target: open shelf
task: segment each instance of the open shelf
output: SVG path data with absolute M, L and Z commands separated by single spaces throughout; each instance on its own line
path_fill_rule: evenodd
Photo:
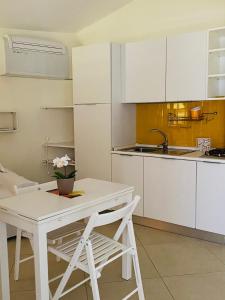
M 209 50 L 209 54 L 221 56 L 224 56 L 225 54 L 225 48 L 217 48 Z
M 53 165 L 53 159 L 47 159 L 49 160 L 45 160 L 41 161 L 44 163 L 42 164 L 49 165 Z M 75 166 L 75 162 L 76 161 L 72 160 L 68 162 L 68 166 L 76 167 Z
M 0 121 L 0 133 L 12 133 L 17 131 L 18 130 L 18 126 L 17 115 L 15 111 L 0 111 L 0 116 L 1 114 Z
M 225 77 L 225 73 L 223 74 L 212 74 L 208 75 L 208 78 L 219 78 L 217 79 Z
M 42 106 L 39 108 L 47 110 L 50 109 L 73 109 L 73 105 L 68 105 L 70 106 Z
M 209 51 L 208 60 L 208 99 L 224 99 L 225 97 L 225 28 L 216 28 L 218 29 L 210 30 L 209 33 L 209 48 L 208 53 Z
M 225 48 L 225 27 L 221 27 L 223 28 L 217 28 L 209 31 L 209 50 L 218 49 L 220 49 Z
M 67 142 L 62 142 L 46 143 L 43 145 L 46 147 L 61 148 L 67 148 L 72 149 L 76 148 L 74 146 L 74 142 L 72 141 L 65 141 Z

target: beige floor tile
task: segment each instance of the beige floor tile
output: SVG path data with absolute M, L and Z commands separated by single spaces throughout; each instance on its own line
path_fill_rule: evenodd
M 207 242 L 141 226 L 135 224 L 135 230 L 141 271 L 145 290 L 146 300 L 173 300 L 168 290 L 172 292 L 175 300 L 216 300 L 225 299 L 225 246 Z M 20 300 L 30 300 L 35 299 L 34 265 L 32 260 L 21 265 L 20 281 L 14 282 L 13 278 L 15 246 L 15 238 L 8 241 L 11 294 L 11 299 Z M 134 280 L 128 281 L 124 281 L 121 277 L 121 260 L 118 260 L 106 267 L 99 282 L 102 298 L 104 300 L 119 300 L 135 286 Z M 50 254 L 49 257 L 49 276 L 50 278 L 64 272 L 67 266 L 65 261 L 56 262 L 55 256 Z M 75 299 L 82 300 L 87 300 L 86 288 L 88 290 L 89 300 L 92 299 L 89 285 L 85 285 L 69 294 L 62 299 L 69 300 Z M 113 236 L 119 224 L 112 224 L 112 225 L 100 227 L 98 231 L 108 236 Z M 27 256 L 33 253 L 27 238 L 22 240 L 22 252 L 23 256 Z M 69 281 L 68 287 L 84 278 L 84 273 L 76 270 Z M 168 289 L 159 277 L 159 273 L 164 276 Z M 55 290 L 59 282 L 51 283 L 51 289 Z M 138 298 L 134 295 L 133 300 Z
M 190 243 L 184 242 L 186 243 L 174 243 L 153 245 L 144 247 L 151 258 L 155 266 L 159 273 L 163 276 L 183 275 L 187 274 L 204 273 L 221 271 L 225 271 L 224 264 L 205 248 L 200 245 L 202 244 L 195 244 L 191 242 Z
M 35 298 L 35 292 L 33 291 L 19 291 L 15 292 L 12 292 L 10 296 L 11 300 L 34 300 Z
M 18 281 L 14 281 L 13 272 L 11 272 L 10 279 L 11 292 L 12 291 L 29 291 L 34 290 L 35 286 L 34 277 L 34 264 L 33 260 L 30 260 L 20 265 L 20 276 Z M 66 269 L 68 264 L 65 261 L 61 260 L 60 262 L 56 262 L 56 258 L 53 254 L 49 254 L 49 260 L 48 258 L 49 268 L 49 278 L 52 278 L 60 274 L 64 273 Z M 79 271 L 76 271 L 69 282 L 69 286 L 71 282 L 76 282 L 82 280 L 84 277 L 84 273 Z M 57 286 L 57 282 L 50 284 L 53 288 Z
M 207 248 L 207 249 L 223 262 L 225 265 L 225 245 L 215 243 L 207 242 L 203 241 L 202 243 L 203 247 Z
M 144 246 L 146 245 L 150 245 L 168 243 L 175 243 L 182 242 L 187 239 L 186 237 L 172 233 L 159 230 L 142 226 L 138 225 L 135 225 L 135 232 L 137 237 Z
M 27 238 L 22 238 L 21 244 L 22 244 L 21 249 L 21 253 L 22 257 L 23 255 L 27 255 L 31 254 L 31 256 L 33 252 L 29 241 Z M 12 238 L 8 240 L 8 251 L 9 253 L 14 255 L 15 254 L 15 250 L 16 240 L 15 238 Z
M 106 300 L 117 300 L 121 299 L 135 288 L 136 286 L 134 281 L 125 281 L 121 282 L 105 283 L 99 285 L 101 299 Z M 172 300 L 172 298 L 164 284 L 162 280 L 160 279 L 145 279 L 147 280 L 143 280 L 145 297 L 146 300 Z M 88 296 L 88 300 L 92 300 L 93 299 L 91 290 L 89 286 L 87 286 Z M 134 300 L 138 299 L 137 295 L 133 295 L 130 299 Z
M 113 237 L 115 233 L 118 228 L 119 224 L 119 222 L 116 222 L 116 223 L 105 226 L 99 227 L 96 229 L 94 230 L 105 235 L 112 238 Z M 136 238 L 136 242 L 137 246 L 141 246 L 141 244 L 137 236 Z
M 143 278 L 155 278 L 159 277 L 159 275 L 151 261 L 148 257 L 143 247 L 139 247 L 138 249 L 138 253 L 140 266 L 142 277 Z M 123 281 L 122 277 L 121 276 L 121 267 L 122 269 L 121 259 L 119 259 L 105 267 L 103 271 L 101 279 L 98 281 L 103 282 L 112 282 Z M 134 276 L 134 271 L 133 274 Z
M 85 287 L 79 287 L 79 288 L 69 293 L 62 298 L 64 300 L 75 300 L 73 299 L 80 300 L 87 300 L 87 296 L 86 289 Z M 35 291 L 19 291 L 15 292 L 12 292 L 11 295 L 11 300 L 35 300 Z
M 197 275 L 190 275 L 170 277 L 164 278 L 164 280 L 175 300 L 225 300 L 225 273 L 207 273 L 209 274 Z

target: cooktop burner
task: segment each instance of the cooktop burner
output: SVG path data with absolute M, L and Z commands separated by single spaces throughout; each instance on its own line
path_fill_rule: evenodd
M 224 157 L 225 157 L 225 148 L 216 148 L 208 151 L 206 151 L 205 155 L 209 156 Z

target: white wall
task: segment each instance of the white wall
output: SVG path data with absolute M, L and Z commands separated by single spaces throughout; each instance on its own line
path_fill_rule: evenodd
M 18 111 L 19 130 L 15 133 L 0 133 L 0 162 L 7 167 L 30 179 L 42 182 L 50 178 L 47 173 L 47 169 L 41 163 L 42 159 L 45 159 L 45 151 L 43 144 L 48 136 L 53 141 L 64 141 L 73 139 L 73 121 L 72 111 L 48 110 L 41 110 L 39 106 L 54 105 L 68 105 L 72 104 L 72 80 L 55 80 L 28 78 L 10 77 L 1 76 L 0 79 L 0 111 L 9 110 Z M 10 33 L 47 38 L 63 42 L 68 48 L 71 54 L 71 47 L 78 44 L 73 34 L 39 32 L 5 29 L 0 29 L 0 35 Z
M 117 42 L 135 41 L 136 40 L 146 39 L 150 37 L 177 33 L 180 32 L 186 32 L 206 29 L 219 26 L 225 26 L 225 0 L 138 0 L 134 0 L 125 6 L 106 17 L 80 31 L 77 36 L 82 44 L 110 41 Z

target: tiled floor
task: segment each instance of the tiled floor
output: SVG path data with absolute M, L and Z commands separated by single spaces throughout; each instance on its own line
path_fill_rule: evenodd
M 136 225 L 135 229 L 142 275 L 143 279 L 146 300 L 220 300 L 225 299 L 225 246 L 199 240 Z M 119 300 L 136 285 L 133 279 L 127 282 L 121 279 L 121 261 L 116 261 L 105 269 L 99 283 L 102 300 Z M 33 261 L 26 262 L 21 267 L 20 280 L 14 283 L 13 276 L 13 260 L 15 248 L 15 240 L 9 240 L 10 275 L 11 295 L 11 300 L 30 300 L 35 299 L 34 288 L 34 274 Z M 89 284 L 79 288 L 61 299 L 70 300 L 92 300 Z M 66 264 L 62 261 L 57 263 L 54 256 L 49 256 L 49 269 L 50 277 L 59 274 L 64 271 Z M 75 272 L 69 283 L 85 278 L 83 272 Z M 23 254 L 27 255 L 31 253 L 29 243 L 24 238 L 23 243 Z M 104 234 L 112 235 L 116 226 L 108 226 L 101 229 Z M 52 289 L 56 289 L 56 284 L 52 284 Z M 134 295 L 133 300 L 138 298 Z

